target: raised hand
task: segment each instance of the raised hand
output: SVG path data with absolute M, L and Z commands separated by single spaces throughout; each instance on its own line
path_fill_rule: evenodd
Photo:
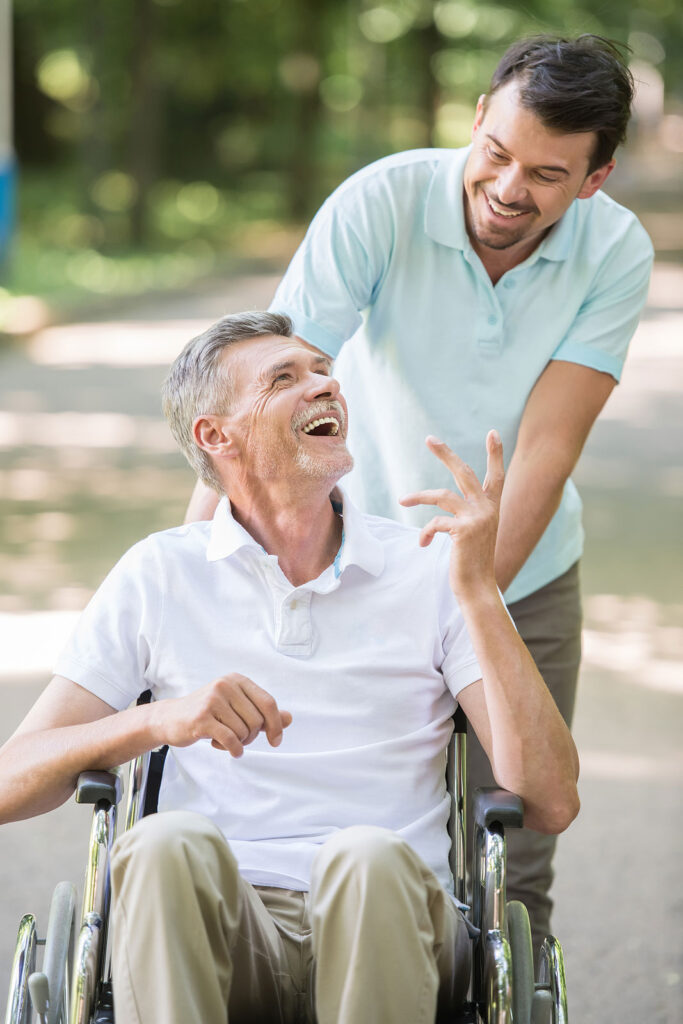
M 426 439 L 427 446 L 450 471 L 460 494 L 445 488 L 415 492 L 402 498 L 400 503 L 405 506 L 435 505 L 449 514 L 435 516 L 420 532 L 420 545 L 428 546 L 437 532 L 448 533 L 452 539 L 450 566 L 450 585 L 459 600 L 472 595 L 483 588 L 495 587 L 494 558 L 501 497 L 504 480 L 503 450 L 498 432 L 491 430 L 486 438 L 487 458 L 487 474 L 482 486 L 473 470 L 443 442 L 431 436 Z
M 209 739 L 216 749 L 225 750 L 235 757 L 241 757 L 245 746 L 251 743 L 262 730 L 273 747 L 280 745 L 284 728 L 291 724 L 292 716 L 288 711 L 281 711 L 273 697 L 250 679 L 237 673 L 233 673 L 220 678 L 185 697 L 161 701 L 151 705 L 161 742 L 180 747 L 188 746 L 200 739 Z

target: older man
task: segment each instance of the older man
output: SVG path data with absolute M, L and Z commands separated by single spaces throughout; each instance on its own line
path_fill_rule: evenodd
M 157 815 L 145 819 L 117 843 L 113 860 L 114 924 L 113 975 L 117 1022 L 294 1021 L 313 1013 L 320 1022 L 432 1021 L 439 1002 L 452 1005 L 464 999 L 469 957 L 467 929 L 449 889 L 445 752 L 456 701 L 463 707 L 491 760 L 497 781 L 522 795 L 528 824 L 547 833 L 564 829 L 577 813 L 577 756 L 571 737 L 502 603 L 493 575 L 496 531 L 503 480 L 502 446 L 494 431 L 487 437 L 488 469 L 485 485 L 444 443 L 428 438 L 429 450 L 450 470 L 459 490 L 419 491 L 404 498 L 406 505 L 438 505 L 441 509 L 422 531 L 359 513 L 335 485 L 353 464 L 346 447 L 347 409 L 327 357 L 293 337 L 289 319 L 272 313 L 224 318 L 184 349 L 165 384 L 165 407 L 175 436 L 202 479 L 225 494 L 211 523 L 197 523 L 151 536 L 128 551 L 97 592 L 57 666 L 57 674 L 0 755 L 0 821 L 43 812 L 67 799 L 82 768 L 112 766 L 161 744 L 169 744 Z M 147 687 L 156 699 L 149 706 L 128 706 Z

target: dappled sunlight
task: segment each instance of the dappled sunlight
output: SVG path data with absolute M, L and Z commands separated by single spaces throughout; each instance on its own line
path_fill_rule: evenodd
M 581 779 L 623 782 L 661 779 L 669 782 L 683 778 L 683 754 L 673 754 L 661 757 L 657 757 L 619 752 L 580 749 Z
M 35 538 L 48 543 L 62 542 L 73 537 L 76 531 L 76 521 L 75 516 L 59 511 L 45 511 L 30 516 L 19 514 L 13 514 L 5 516 L 3 522 L 3 530 L 5 541 L 11 544 L 25 544 Z
M 643 689 L 683 695 L 683 605 L 666 606 L 644 597 L 625 598 L 618 595 L 604 594 L 588 598 L 586 602 L 586 627 L 583 632 L 583 663 L 586 668 L 593 668 L 627 677 L 629 683 Z
M 50 497 L 55 497 L 52 486 L 52 474 L 46 469 L 34 467 L 21 467 L 0 472 L 0 492 L 6 500 L 24 502 L 43 501 Z
M 669 660 L 658 657 L 655 647 L 655 638 L 646 634 L 603 634 L 587 630 L 584 634 L 584 665 L 627 675 L 630 683 L 644 688 L 683 695 L 683 664 L 681 660 Z
M 52 469 L 23 466 L 0 471 L 0 494 L 5 501 L 36 504 L 45 503 L 52 508 L 58 504 L 67 504 L 66 511 L 77 514 L 84 495 L 114 497 L 127 504 L 174 499 L 188 495 L 192 486 L 193 478 L 190 470 L 179 459 L 176 465 L 164 467 L 146 464 L 135 468 L 124 468 L 113 464 L 98 451 L 90 449 L 72 449 L 60 452 Z M 19 530 L 15 523 L 40 523 L 46 526 L 50 539 L 55 539 L 54 532 L 65 527 L 64 520 L 57 518 L 43 518 L 35 513 L 28 515 L 27 510 L 15 513 L 11 511 L 3 513 L 2 525 L 6 534 L 8 528 Z M 66 459 L 67 451 L 77 455 L 89 455 L 90 459 Z M 33 531 L 38 527 L 23 525 L 20 529 Z M 51 512 L 52 516 L 61 517 L 65 512 Z
M 176 451 L 176 446 L 165 423 L 159 419 L 111 412 L 91 413 L 62 412 L 54 413 L 32 413 L 0 412 L 0 449 L 22 446 L 36 446 L 50 448 L 68 446 L 91 448 L 108 448 L 135 447 L 141 450 L 161 452 Z
M 47 328 L 35 336 L 26 347 L 30 360 L 40 365 L 82 367 L 92 365 L 107 365 L 125 367 L 169 365 L 187 342 L 209 326 L 209 320 L 137 321 L 73 324 Z
M 0 678 L 3 682 L 20 681 L 22 677 L 50 671 L 75 624 L 79 613 L 72 610 L 60 610 L 20 613 L 0 613 Z

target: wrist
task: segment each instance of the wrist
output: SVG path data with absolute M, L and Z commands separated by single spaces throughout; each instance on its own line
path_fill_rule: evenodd
M 463 612 L 490 611 L 495 608 L 504 606 L 496 579 L 492 576 L 485 579 L 479 578 L 470 582 L 465 586 L 458 588 L 457 599 Z
M 142 738 L 145 744 L 145 748 L 150 750 L 162 746 L 166 743 L 166 730 L 164 726 L 164 712 L 163 707 L 164 701 L 152 701 L 138 709 L 142 714 Z

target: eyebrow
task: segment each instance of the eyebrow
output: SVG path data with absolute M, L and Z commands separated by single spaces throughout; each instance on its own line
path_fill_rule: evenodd
M 536 165 L 538 170 L 550 171 L 568 176 L 570 172 L 564 166 L 546 165 Z M 496 137 L 487 132 L 487 136 L 494 144 L 507 153 L 509 152 L 503 144 Z

